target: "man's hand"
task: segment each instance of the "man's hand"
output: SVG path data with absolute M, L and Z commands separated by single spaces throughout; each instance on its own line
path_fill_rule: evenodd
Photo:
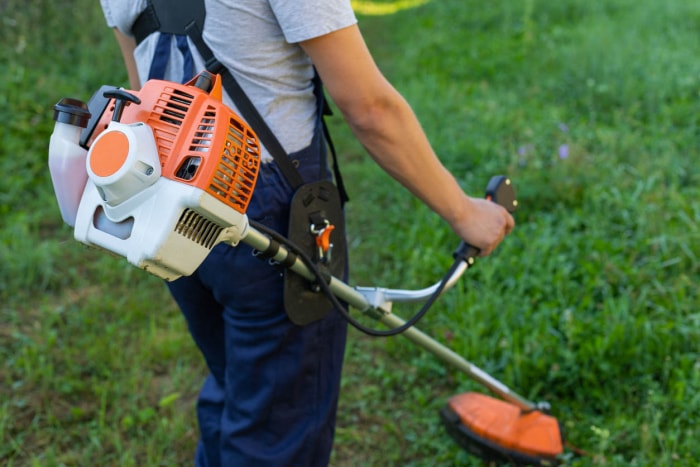
M 480 250 L 480 256 L 488 256 L 515 226 L 515 222 L 511 214 L 504 207 L 485 199 L 465 196 L 463 200 L 465 214 L 458 219 L 450 223 L 453 230 L 468 244 Z

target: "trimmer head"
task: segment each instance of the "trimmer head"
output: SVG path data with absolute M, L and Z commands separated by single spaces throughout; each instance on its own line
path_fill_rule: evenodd
M 464 393 L 451 398 L 439 414 L 448 432 L 459 445 L 471 454 L 487 461 L 516 465 L 551 466 L 559 464 L 557 457 L 563 453 L 563 439 L 557 419 L 536 410 L 525 412 L 513 404 L 478 393 Z

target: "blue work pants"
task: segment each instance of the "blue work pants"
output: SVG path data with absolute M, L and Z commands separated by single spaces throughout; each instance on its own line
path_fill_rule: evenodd
M 302 327 L 294 324 L 288 318 L 283 307 L 283 271 L 253 255 L 252 249 L 244 244 L 234 247 L 219 243 L 193 275 L 181 278 L 169 284 L 173 296 L 183 312 L 193 339 L 201 351 L 210 372 L 203 385 L 197 404 L 197 413 L 201 437 L 196 454 L 196 466 L 201 467 L 282 466 L 327 466 L 333 441 L 347 326 L 340 313 L 333 309 L 324 319 Z M 285 235 L 287 228 L 292 191 L 275 163 L 263 163 L 247 215 Z M 310 148 L 291 156 L 306 181 L 317 180 L 329 171 L 322 164 L 321 136 L 319 130 Z

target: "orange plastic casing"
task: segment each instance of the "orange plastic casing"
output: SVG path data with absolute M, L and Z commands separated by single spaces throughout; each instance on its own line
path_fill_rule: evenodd
M 239 212 L 245 213 L 253 193 L 260 165 L 260 147 L 256 134 L 242 119 L 222 102 L 222 88 L 220 75 L 211 75 L 213 79 L 210 92 L 196 87 L 197 77 L 185 84 L 180 84 L 159 80 L 148 80 L 140 91 L 130 92 L 141 100 L 139 104 L 127 103 L 119 120 L 123 123 L 145 122 L 153 130 L 161 166 L 163 177 L 199 188 Z M 95 128 L 93 139 L 106 129 L 112 118 L 115 106 L 112 100 Z
M 532 456 L 547 459 L 554 459 L 563 452 L 563 441 L 558 423 L 555 418 L 536 410 L 525 413 L 514 405 L 479 393 L 465 393 L 450 398 L 448 405 L 452 411 L 458 415 L 463 425 L 480 437 L 506 449 Z

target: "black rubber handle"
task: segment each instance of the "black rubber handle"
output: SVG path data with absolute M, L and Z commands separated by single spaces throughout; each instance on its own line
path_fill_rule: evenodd
M 115 108 L 113 114 L 112 121 L 119 122 L 126 102 L 131 102 L 137 104 L 141 103 L 140 99 L 136 96 L 125 90 L 120 88 L 112 89 L 104 92 L 103 94 L 104 98 L 115 99 Z
M 502 206 L 510 213 L 514 213 L 517 207 L 517 201 L 515 191 L 511 181 L 506 176 L 501 175 L 492 177 L 487 186 L 485 194 L 485 198 Z M 458 260 L 462 260 L 468 263 L 473 262 L 473 258 L 479 255 L 479 249 L 468 244 L 462 241 L 453 254 L 453 257 Z

